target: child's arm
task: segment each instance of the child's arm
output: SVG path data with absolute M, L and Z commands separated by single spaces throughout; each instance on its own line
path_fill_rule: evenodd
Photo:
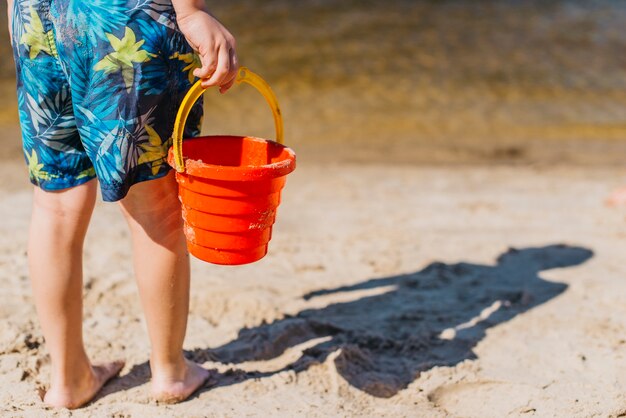
M 12 38 L 12 20 L 13 16 L 12 15 L 14 0 L 7 0 L 7 4 L 8 22 L 8 27 L 10 38 Z
M 220 86 L 220 92 L 225 93 L 234 83 L 238 68 L 238 62 L 235 50 L 236 45 L 234 37 L 223 25 L 206 10 L 204 0 L 171 0 L 176 12 L 178 26 L 190 45 L 197 51 L 200 56 L 202 67 L 194 70 L 194 76 L 203 79 L 202 87 Z

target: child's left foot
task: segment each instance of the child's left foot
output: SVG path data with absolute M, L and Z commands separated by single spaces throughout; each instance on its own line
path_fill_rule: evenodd
M 195 363 L 185 359 L 185 371 L 182 375 L 182 379 L 175 379 L 165 376 L 159 376 L 157 373 L 153 373 L 152 386 L 152 392 L 155 399 L 158 403 L 165 403 L 169 404 L 181 402 L 186 399 L 202 386 L 210 378 L 210 372 L 199 365 Z
M 90 402 L 97 394 L 107 382 L 119 374 L 125 363 L 122 360 L 90 366 L 84 378 L 78 385 L 71 387 L 58 387 L 52 386 L 46 393 L 43 400 L 46 404 L 53 407 L 73 409 L 78 408 Z

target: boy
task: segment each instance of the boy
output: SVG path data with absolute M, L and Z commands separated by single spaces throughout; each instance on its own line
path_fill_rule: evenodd
M 222 93 L 233 85 L 238 66 L 233 35 L 205 10 L 203 0 L 8 0 L 10 29 L 17 71 L 18 102 L 25 155 L 34 189 L 33 206 L 28 248 L 29 268 L 35 304 L 51 360 L 51 384 L 43 399 L 50 406 L 76 408 L 88 403 L 109 379 L 117 375 L 123 366 L 122 360 L 92 365 L 84 349 L 82 337 L 82 250 L 85 233 L 95 204 L 97 178 L 105 201 L 117 201 L 131 231 L 135 272 L 151 344 L 152 394 L 158 402 L 176 402 L 186 399 L 208 379 L 208 371 L 184 358 L 182 351 L 189 305 L 189 261 L 184 239 L 175 179 L 165 160 L 177 108 L 195 77 L 202 78 L 204 87 L 219 86 Z M 199 105 L 190 118 L 186 135 L 196 135 L 202 111 Z

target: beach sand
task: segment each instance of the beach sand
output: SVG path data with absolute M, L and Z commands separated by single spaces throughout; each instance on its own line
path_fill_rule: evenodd
M 223 268 L 193 260 L 192 302 L 186 346 L 189 356 L 216 372 L 210 384 L 187 402 L 173 406 L 157 406 L 149 399 L 148 341 L 131 272 L 128 235 L 115 205 L 99 204 L 87 239 L 85 255 L 85 335 L 89 354 L 97 359 L 125 357 L 128 365 L 91 405 L 70 415 L 96 417 L 327 416 L 486 417 L 520 416 L 617 417 L 626 413 L 626 267 L 623 262 L 626 221 L 624 210 L 608 208 L 602 203 L 617 179 L 626 182 L 626 171 L 604 169 L 475 167 L 442 168 L 347 165 L 301 165 L 288 182 L 268 257 L 253 265 Z M 28 189 L 2 190 L 0 237 L 0 380 L 0 408 L 5 416 L 70 416 L 69 412 L 45 410 L 36 391 L 44 386 L 49 364 L 33 309 L 27 277 L 25 241 L 30 195 Z
M 220 267 L 193 260 L 192 304 L 185 347 L 188 356 L 215 372 L 210 383 L 186 403 L 159 407 L 149 398 L 149 346 L 132 272 L 129 237 L 117 206 L 98 202 L 85 247 L 85 336 L 88 353 L 96 360 L 124 357 L 127 366 L 88 407 L 75 412 L 45 409 L 37 394 L 46 386 L 49 362 L 31 299 L 25 253 L 31 194 L 20 146 L 11 62 L 1 62 L 0 74 L 0 284 L 0 416 L 14 417 L 295 417 L 626 417 L 626 267 L 624 260 L 626 209 L 606 207 L 605 200 L 612 190 L 626 184 L 626 75 L 624 65 L 626 5 L 612 1 L 432 1 L 394 0 L 389 2 L 321 0 L 310 2 L 239 0 L 211 6 L 238 37 L 242 62 L 267 78 L 277 93 L 285 114 L 287 141 L 298 153 L 298 167 L 288 180 L 267 258 L 246 267 Z M 205 132 L 273 136 L 270 114 L 255 91 L 241 87 L 224 96 L 206 94 Z

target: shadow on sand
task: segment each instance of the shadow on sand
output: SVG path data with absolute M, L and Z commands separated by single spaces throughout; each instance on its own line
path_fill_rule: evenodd
M 239 369 L 232 369 L 222 374 L 216 372 L 213 378 L 201 392 L 216 386 L 228 386 L 250 379 L 264 378 L 287 370 L 293 370 L 298 373 L 324 361 L 332 352 L 339 352 L 334 361 L 338 372 L 350 385 L 377 397 L 392 397 L 418 377 L 421 372 L 436 366 L 451 366 L 476 356 L 472 350 L 485 335 L 486 330 L 546 302 L 565 291 L 568 285 L 544 280 L 538 274 L 548 269 L 572 267 L 583 263 L 593 256 L 593 251 L 584 248 L 562 245 L 553 245 L 539 248 L 511 249 L 498 257 L 496 266 L 466 263 L 448 264 L 436 262 L 415 273 L 370 280 L 350 286 L 314 291 L 303 297 L 309 299 L 337 293 L 371 289 L 384 292 L 348 302 L 330 304 L 324 308 L 303 310 L 296 315 L 256 327 L 242 329 L 236 339 L 220 347 L 193 350 L 186 355 L 197 362 L 215 361 L 227 364 L 267 360 L 278 357 L 289 348 L 319 338 L 325 338 L 322 342 L 303 351 L 299 359 L 285 367 L 271 372 L 249 372 Z M 150 377 L 148 362 L 136 366 L 127 374 L 112 382 L 100 396 L 144 384 Z

